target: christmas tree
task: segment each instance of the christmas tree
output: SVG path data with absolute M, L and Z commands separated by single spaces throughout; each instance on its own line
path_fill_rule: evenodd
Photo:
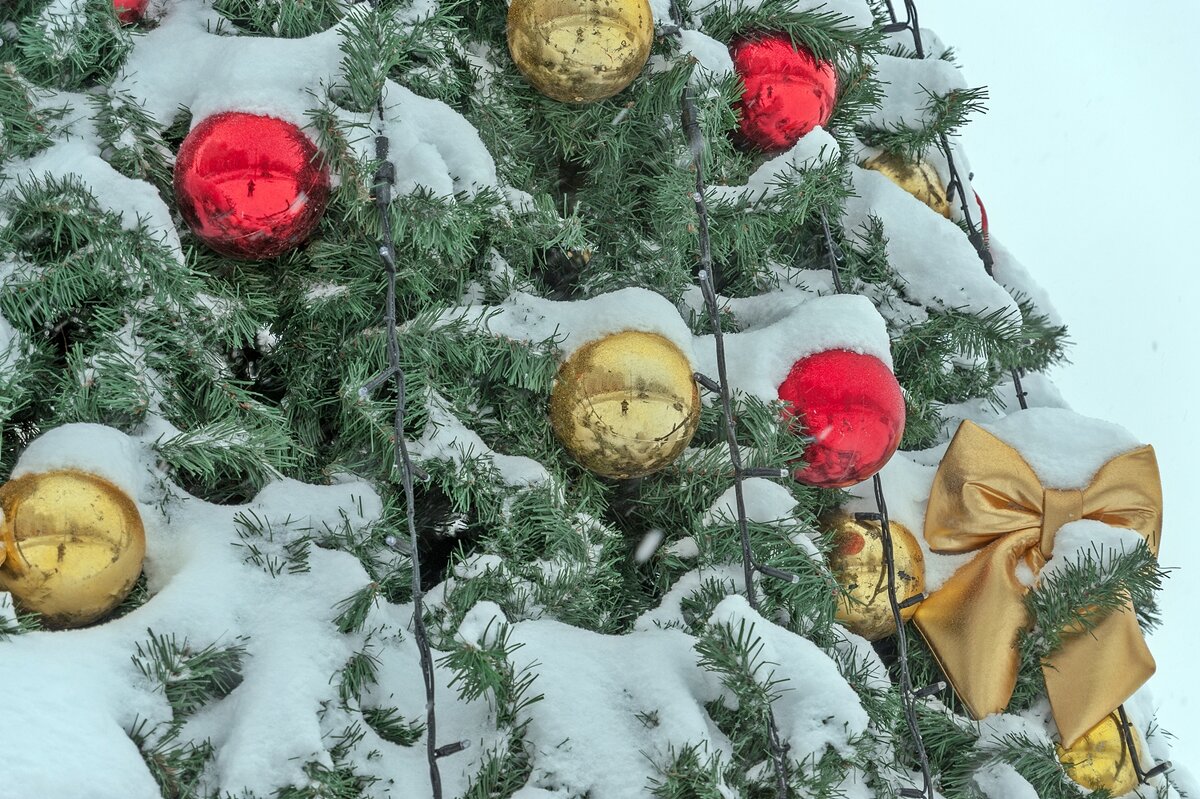
M 1064 358 L 1066 335 L 1034 279 L 989 231 L 959 134 L 987 97 L 962 79 L 951 49 L 890 2 L 779 0 L 8 0 L 0 19 L 0 669 L 1 798 L 634 797 L 1043 797 L 1195 795 L 1141 686 L 1154 667 L 1142 633 L 1155 625 L 1162 501 L 1153 451 L 1115 425 L 1074 415 L 1043 373 Z

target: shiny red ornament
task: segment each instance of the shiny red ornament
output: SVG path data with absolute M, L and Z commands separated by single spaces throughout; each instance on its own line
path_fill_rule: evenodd
M 984 238 L 985 243 L 988 243 L 989 233 L 988 218 L 986 209 L 978 193 L 976 191 L 974 194 L 980 215 L 980 231 Z
M 826 124 L 832 114 L 836 96 L 836 74 L 832 63 L 818 60 L 804 46 L 794 45 L 790 37 L 779 33 L 738 40 L 732 45 L 731 54 L 735 70 L 744 85 L 743 96 L 737 105 L 741 136 L 748 142 L 766 151 L 779 151 L 789 148 L 815 127 Z
M 793 474 L 799 482 L 826 488 L 847 487 L 871 477 L 885 465 L 899 446 L 906 419 L 904 399 L 896 378 L 885 364 L 873 356 L 842 350 L 830 350 L 808 356 L 796 362 L 778 390 L 780 399 L 786 403 L 785 418 L 795 418 L 797 427 L 814 440 L 805 448 L 804 461 L 808 464 Z
M 206 118 L 189 133 L 179 151 L 174 172 L 175 195 L 181 214 L 195 235 L 220 254 L 236 259 L 257 260 L 276 258 L 304 242 L 316 227 L 325 209 L 330 189 L 329 176 L 312 141 L 295 125 L 273 117 L 239 112 L 225 112 Z
M 148 6 L 149 0 L 113 0 L 113 7 L 117 14 L 118 20 L 121 24 L 134 24 L 140 21 L 143 17 Z

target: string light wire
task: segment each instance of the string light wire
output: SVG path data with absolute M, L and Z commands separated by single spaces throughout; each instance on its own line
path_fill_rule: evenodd
M 390 159 L 382 85 L 375 108 L 380 127 L 375 138 L 375 155 L 378 166 L 375 175 L 373 194 L 380 221 L 380 242 L 377 251 L 386 274 L 386 303 L 384 311 L 386 330 L 387 367 L 359 390 L 361 397 L 391 381 L 395 391 L 395 407 L 393 419 L 393 471 L 399 474 L 405 498 L 409 556 L 412 570 L 411 585 L 413 607 L 412 624 L 414 637 L 418 650 L 426 700 L 426 754 L 433 799 L 443 799 L 443 793 L 438 759 L 465 750 L 470 742 L 460 741 L 438 747 L 437 740 L 436 689 L 433 656 L 425 623 L 419 540 L 415 520 L 415 479 L 422 473 L 412 461 L 405 438 L 406 382 L 401 364 L 397 324 L 397 307 L 396 288 L 397 278 L 396 255 L 390 215 L 395 169 Z M 371 0 L 372 12 L 379 13 L 377 0 Z

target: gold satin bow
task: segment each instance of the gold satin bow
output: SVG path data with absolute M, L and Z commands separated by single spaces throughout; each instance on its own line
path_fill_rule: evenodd
M 1109 460 L 1083 490 L 1047 489 L 1017 451 L 975 423 L 962 422 L 934 478 L 923 532 L 932 550 L 941 553 L 977 553 L 919 606 L 914 619 L 960 699 L 975 719 L 1006 709 L 1015 685 L 1019 666 L 1018 635 L 1031 624 L 1023 599 L 1028 589 L 1017 577 L 1018 563 L 1025 563 L 1036 576 L 1052 553 L 1055 535 L 1063 524 L 1083 518 L 1138 531 L 1157 555 L 1162 516 L 1161 484 L 1153 447 L 1145 446 Z M 1155 665 L 1131 607 L 1112 612 L 1091 631 L 1067 635 L 1061 648 L 1042 663 L 1052 711 L 1064 745 L 1068 747 L 1129 697 L 1154 673 Z

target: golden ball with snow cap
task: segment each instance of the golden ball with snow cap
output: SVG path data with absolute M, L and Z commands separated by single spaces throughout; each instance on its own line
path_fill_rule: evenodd
M 145 552 L 144 528 L 136 504 L 116 485 L 96 475 L 69 469 L 19 476 L 0 487 L 0 591 L 10 591 L 20 610 L 39 614 L 44 625 L 58 628 L 81 627 L 107 616 L 130 593 L 141 571 Z
M 560 102 L 584 104 L 610 97 L 627 87 L 639 74 L 648 60 L 654 35 L 653 15 L 648 0 L 512 0 L 507 17 L 507 37 L 510 54 L 519 70 L 540 93 Z
M 573 458 L 588 470 L 610 478 L 629 479 L 655 472 L 674 461 L 688 445 L 699 424 L 700 400 L 691 365 L 683 350 L 662 335 L 639 331 L 623 331 L 590 342 L 573 353 L 561 366 L 550 399 L 550 419 L 553 432 Z

